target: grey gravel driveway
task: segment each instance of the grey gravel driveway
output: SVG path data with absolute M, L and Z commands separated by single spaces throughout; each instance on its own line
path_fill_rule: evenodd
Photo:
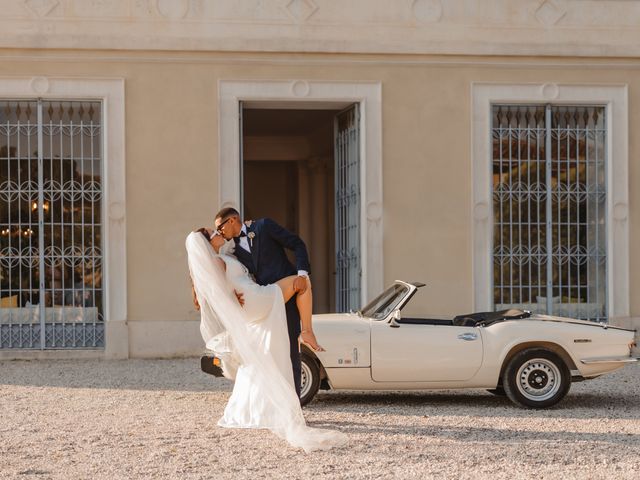
M 198 358 L 172 360 L 83 361 L 0 361 L 0 479 L 175 479 L 264 478 L 365 479 L 369 478 L 570 479 L 640 479 L 640 366 L 634 365 L 594 381 L 574 384 L 568 397 L 558 407 L 544 411 L 521 410 L 506 400 L 480 390 L 421 393 L 322 393 L 304 411 L 310 425 L 339 429 L 350 436 L 350 444 L 345 449 L 307 454 L 292 448 L 267 431 L 219 429 L 216 425 L 231 391 L 231 383 L 200 372 Z

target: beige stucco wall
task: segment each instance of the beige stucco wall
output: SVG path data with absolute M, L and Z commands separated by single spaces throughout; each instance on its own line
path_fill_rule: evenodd
M 202 347 L 197 328 L 199 315 L 191 306 L 184 240 L 190 229 L 210 223 L 217 208 L 218 142 L 217 82 L 222 79 L 298 79 L 354 82 L 375 81 L 382 83 L 384 228 L 384 283 L 398 278 L 423 281 L 429 285 L 418 307 L 426 312 L 443 315 L 472 310 L 471 123 L 470 91 L 472 82 L 533 82 L 629 84 L 629 136 L 630 308 L 631 317 L 640 317 L 640 257 L 633 248 L 640 240 L 640 199 L 634 186 L 640 185 L 639 143 L 634 134 L 640 124 L 640 62 L 626 60 L 478 57 L 320 55 L 231 54 L 89 51 L 85 52 L 0 50 L 0 77 L 23 76 L 123 77 L 125 81 L 126 141 L 127 304 L 130 356 L 180 355 L 198 352 Z

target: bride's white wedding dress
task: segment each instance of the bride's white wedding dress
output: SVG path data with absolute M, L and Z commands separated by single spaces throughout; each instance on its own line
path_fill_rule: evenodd
M 223 416 L 217 423 L 223 427 L 246 428 L 268 428 L 292 444 L 307 451 L 329 448 L 346 444 L 346 435 L 336 431 L 307 427 L 295 390 L 292 369 L 289 353 L 289 340 L 286 325 L 286 314 L 281 289 L 276 285 L 260 286 L 253 281 L 244 266 L 235 258 L 225 254 L 217 255 L 203 236 L 196 231 L 187 236 L 186 244 L 191 275 L 201 309 L 201 332 L 208 348 L 221 353 L 228 371 L 235 375 L 235 385 Z M 244 307 L 240 306 L 235 296 L 234 289 L 244 295 Z M 226 273 L 216 262 L 216 257 L 222 258 L 226 266 Z
M 261 349 L 264 354 L 272 357 L 276 366 L 284 379 L 290 383 L 291 388 L 295 389 L 291 361 L 289 355 L 289 341 L 285 318 L 286 314 L 281 290 L 276 284 L 261 286 L 252 281 L 245 267 L 235 258 L 224 254 L 220 256 L 226 264 L 226 279 L 233 289 L 244 294 L 243 312 L 246 323 L 246 333 L 252 344 Z M 260 371 L 253 365 L 240 365 L 237 370 L 233 392 L 218 425 L 228 427 L 240 427 L 271 428 L 277 426 L 277 419 L 271 418 L 272 412 L 268 399 L 257 387 L 256 376 L 260 376 Z

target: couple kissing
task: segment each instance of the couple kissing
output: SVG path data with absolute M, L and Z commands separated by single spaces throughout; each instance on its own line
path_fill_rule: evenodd
M 207 345 L 221 360 L 225 376 L 236 380 L 234 388 L 219 426 L 235 428 L 268 428 L 291 444 L 307 451 L 330 448 L 346 444 L 346 435 L 336 431 L 307 427 L 299 402 L 301 370 L 299 340 L 318 352 L 323 350 L 314 336 L 311 322 L 312 296 L 309 276 L 310 268 L 306 246 L 300 238 L 268 218 L 243 223 L 238 210 L 224 207 L 215 217 L 215 229 L 202 228 L 189 234 L 186 243 L 195 303 L 201 314 L 201 333 Z M 286 255 L 287 248 L 295 253 L 296 266 L 291 264 Z

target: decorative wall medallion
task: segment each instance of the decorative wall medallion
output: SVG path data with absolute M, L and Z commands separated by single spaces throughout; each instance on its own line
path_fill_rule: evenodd
M 544 84 L 541 88 L 541 93 L 543 97 L 547 100 L 552 100 L 557 98 L 559 94 L 559 88 L 557 84 L 553 83 L 546 83 L 548 84 Z
M 624 221 L 627 219 L 628 213 L 628 205 L 625 203 L 620 202 L 615 204 L 613 211 L 613 215 L 615 220 L 618 221 Z
M 285 8 L 288 14 L 297 22 L 303 22 L 307 20 L 315 13 L 318 8 L 317 4 L 312 0 L 292 0 L 287 2 L 284 8 Z
M 125 208 L 123 204 L 119 202 L 114 202 L 109 205 L 109 218 L 114 221 L 120 221 L 124 219 L 125 213 Z
M 59 4 L 59 0 L 24 0 L 24 3 L 28 10 L 35 16 L 40 17 L 44 17 L 50 14 Z
M 48 79 L 45 77 L 33 77 L 30 82 L 30 87 L 33 92 L 37 94 L 44 94 L 48 92 L 50 87 Z
M 566 14 L 566 10 L 563 8 L 558 6 L 554 1 L 550 0 L 544 0 L 538 8 L 535 13 L 536 18 L 540 23 L 546 27 L 550 27 L 554 25 Z
M 190 4 L 189 0 L 156 0 L 156 7 L 159 14 L 164 17 L 170 19 L 180 19 L 185 17 L 189 11 Z
M 484 202 L 480 202 L 475 204 L 474 209 L 474 218 L 479 221 L 483 221 L 487 219 L 489 216 L 489 209 L 488 205 Z
M 443 8 L 441 0 L 414 0 L 411 9 L 415 20 L 421 23 L 433 23 L 437 22 L 442 18 L 443 12 Z
M 370 202 L 367 204 L 366 211 L 367 219 L 370 221 L 375 222 L 379 221 L 382 217 L 382 208 L 379 202 Z
M 301 80 L 297 80 L 292 83 L 291 87 L 291 91 L 294 96 L 299 97 L 304 97 L 308 95 L 310 91 L 310 86 L 308 82 Z

